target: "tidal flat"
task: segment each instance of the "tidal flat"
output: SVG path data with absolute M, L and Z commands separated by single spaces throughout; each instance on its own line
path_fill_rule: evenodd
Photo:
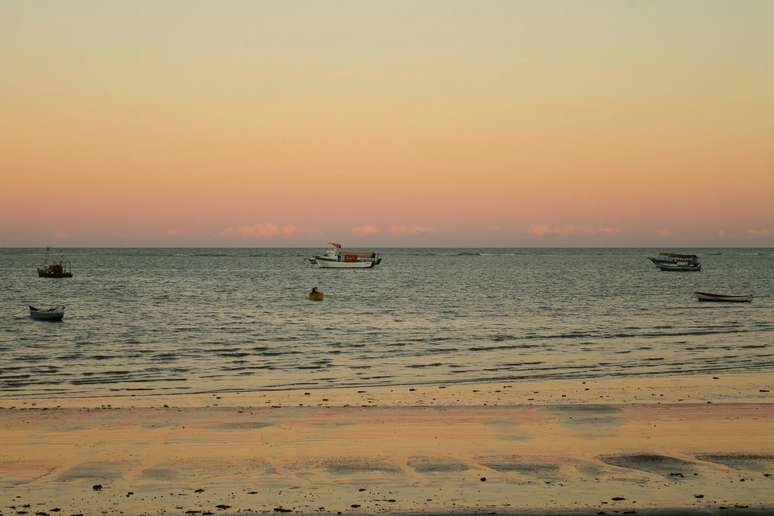
M 722 375 L 442 385 L 413 385 L 367 388 L 208 393 L 191 395 L 25 399 L 0 401 L 0 501 L 2 514 L 83 514 L 106 513 L 239 514 L 254 512 L 347 513 L 460 513 L 567 514 L 683 513 L 688 514 L 766 513 L 774 508 L 774 400 L 770 393 L 772 376 L 764 374 Z

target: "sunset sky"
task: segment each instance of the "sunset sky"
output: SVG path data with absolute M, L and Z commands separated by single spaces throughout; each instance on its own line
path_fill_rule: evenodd
M 774 1 L 362 1 L 2 1 L 0 5 L 0 246 L 324 246 L 330 239 L 355 246 L 774 246 Z

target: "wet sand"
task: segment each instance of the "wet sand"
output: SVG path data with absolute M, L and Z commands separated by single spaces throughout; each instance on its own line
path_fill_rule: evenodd
M 665 513 L 766 513 L 774 509 L 774 399 L 770 393 L 774 377 L 765 373 L 711 376 L 407 386 L 373 388 L 229 393 L 173 396 L 0 400 L 0 514 L 91 514 L 103 512 L 196 514 L 295 511 L 333 513 L 341 512 L 586 514 Z

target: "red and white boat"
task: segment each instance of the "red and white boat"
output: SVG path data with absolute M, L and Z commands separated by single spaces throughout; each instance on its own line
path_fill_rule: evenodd
M 375 252 L 353 252 L 343 250 L 341 244 L 332 242 L 323 255 L 317 255 L 310 259 L 309 261 L 321 268 L 338 268 L 355 269 L 372 268 L 381 263 L 381 258 L 379 254 Z
M 50 259 L 51 249 L 49 246 L 46 250 L 46 255 L 43 264 L 37 268 L 37 270 L 39 277 L 54 278 L 70 278 L 74 276 L 71 270 L 70 263 L 65 261 L 61 256 L 54 259 Z

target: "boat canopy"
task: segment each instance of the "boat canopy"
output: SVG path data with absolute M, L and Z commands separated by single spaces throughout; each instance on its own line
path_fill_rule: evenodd
M 675 258 L 690 259 L 697 259 L 698 257 L 697 255 L 689 254 L 682 254 L 666 252 L 660 252 L 659 255 L 664 256 Z

